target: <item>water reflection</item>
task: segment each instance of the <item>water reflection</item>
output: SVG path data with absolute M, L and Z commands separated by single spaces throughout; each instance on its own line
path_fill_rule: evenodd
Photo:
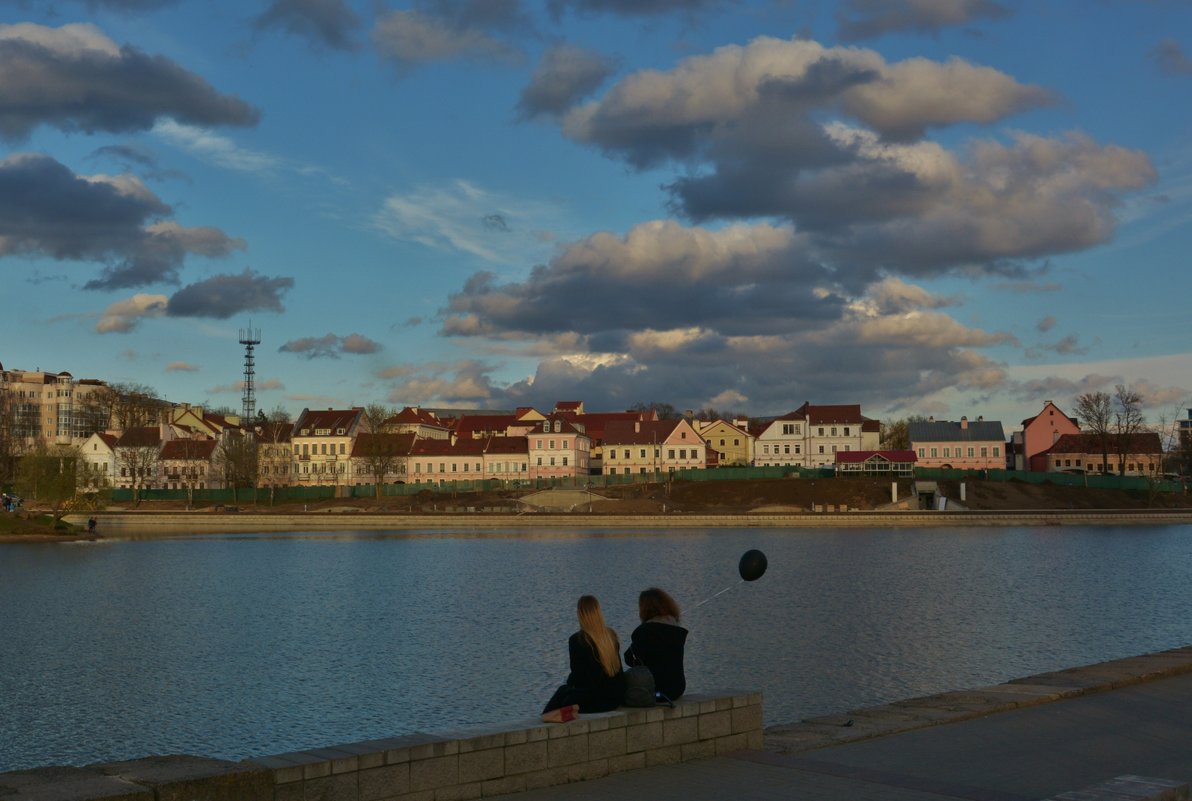
M 1190 643 L 1192 526 L 1146 528 L 778 531 L 772 530 L 516 532 L 240 534 L 130 540 L 83 546 L 11 545 L 0 548 L 0 770 L 181 752 L 235 758 L 534 714 L 566 671 L 566 636 L 575 629 L 574 601 L 583 592 L 600 596 L 607 618 L 625 639 L 636 622 L 636 592 L 654 583 L 669 589 L 686 609 L 728 585 L 736 587 L 689 615 L 688 677 L 691 690 L 758 687 L 765 691 L 767 722 L 773 723 Z M 739 583 L 735 569 L 741 553 L 756 546 L 767 553 L 770 569 L 757 583 Z

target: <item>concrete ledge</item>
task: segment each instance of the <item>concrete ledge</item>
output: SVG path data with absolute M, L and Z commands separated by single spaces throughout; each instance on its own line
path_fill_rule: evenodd
M 765 750 L 777 753 L 796 753 L 984 716 L 995 713 L 1113 689 L 1169 676 L 1192 672 L 1192 645 L 1165 651 L 1021 678 L 999 685 L 949 692 L 831 715 L 806 719 L 798 723 L 768 727 L 765 734 Z
M 282 754 L 248 761 L 272 773 L 274 801 L 303 801 L 314 798 L 342 801 L 463 801 L 596 778 L 623 771 L 712 757 L 730 751 L 762 748 L 762 694 L 727 692 L 685 695 L 673 708 L 630 709 L 587 715 L 567 724 L 544 724 L 536 718 L 433 734 L 416 734 L 407 737 L 342 745 L 323 749 Z
M 595 778 L 634 769 L 706 758 L 734 751 L 763 748 L 761 693 L 719 692 L 684 696 L 673 708 L 627 709 L 583 716 L 567 724 L 545 724 L 536 718 L 433 734 L 420 733 L 263 757 L 237 763 L 192 756 L 167 756 L 80 767 L 53 767 L 0 774 L 0 801 L 400 801 L 463 801 Z

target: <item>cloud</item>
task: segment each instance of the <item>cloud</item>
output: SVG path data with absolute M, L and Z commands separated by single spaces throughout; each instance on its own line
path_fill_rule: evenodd
M 247 173 L 267 173 L 280 167 L 280 161 L 272 155 L 240 147 L 227 137 L 216 134 L 205 128 L 182 124 L 174 120 L 167 119 L 158 122 L 153 128 L 154 133 L 203 160 L 224 168 Z
M 562 44 L 553 47 L 546 51 L 531 77 L 529 84 L 522 90 L 518 105 L 519 114 L 524 119 L 560 115 L 577 102 L 598 89 L 618 67 L 618 62 L 597 52 L 570 45 Z
M 160 167 L 156 154 L 148 148 L 138 144 L 109 145 L 101 147 L 92 152 L 89 157 L 94 159 L 107 158 L 122 166 L 126 170 L 137 170 L 146 178 L 154 180 L 161 180 L 187 177 L 179 171 Z
M 544 404 L 565 396 L 582 396 L 601 408 L 621 408 L 660 396 L 694 406 L 714 405 L 729 390 L 749 398 L 756 412 L 774 410 L 813 391 L 819 402 L 905 402 L 951 388 L 988 392 L 1006 379 L 1006 368 L 980 351 L 1017 343 L 1010 334 L 968 326 L 940 311 L 959 302 L 889 275 L 853 291 L 818 261 L 806 238 L 788 227 L 763 224 L 732 226 L 714 231 L 658 221 L 639 225 L 623 237 L 601 232 L 574 243 L 519 282 L 500 282 L 491 273 L 475 273 L 443 308 L 441 334 L 497 343 L 493 352 L 539 359 L 533 377 L 504 386 L 479 380 L 492 372 L 475 365 L 455 376 L 439 370 L 410 377 L 395 391 L 395 397 L 454 396 L 497 406 Z M 577 315 L 570 311 L 578 296 L 593 313 Z M 870 379 L 859 387 L 858 373 Z
M 1097 143 L 1080 133 L 1054 138 L 1012 132 L 1003 139 L 977 139 L 955 152 L 922 137 L 927 130 L 963 123 L 988 124 L 1052 100 L 1047 90 L 1021 84 L 1005 74 L 956 59 L 941 63 L 916 58 L 890 64 L 872 50 L 823 47 L 813 41 L 760 38 L 744 46 L 721 47 L 709 55 L 687 58 L 670 72 L 642 71 L 623 78 L 598 99 L 571 109 L 562 118 L 563 133 L 643 170 L 675 163 L 684 172 L 667 186 L 674 209 L 693 220 L 783 217 L 807 235 L 827 266 L 864 283 L 883 271 L 925 277 L 961 269 L 1021 280 L 1031 275 L 1021 262 L 1089 248 L 1109 240 L 1115 229 L 1119 197 L 1155 181 L 1155 170 L 1145 153 Z
M 130 46 L 119 46 L 91 24 L 69 24 L 56 29 L 31 23 L 0 25 L 0 137 L 13 141 L 24 139 L 38 126 L 47 125 L 66 131 L 119 133 L 150 129 L 160 119 L 171 118 L 189 125 L 256 125 L 260 112 L 238 97 L 220 94 L 203 79 L 162 56 L 152 56 Z
M 1174 75 L 1183 75 L 1192 74 L 1192 60 L 1183 51 L 1179 43 L 1172 39 L 1164 39 L 1151 51 L 1150 56 L 1158 65 L 1162 72 Z
M 490 374 L 494 368 L 479 361 L 467 360 L 449 366 L 426 366 L 423 373 L 408 378 L 392 389 L 387 397 L 390 402 L 406 405 L 427 405 L 432 402 L 472 406 L 483 408 L 491 406 L 494 399 L 500 395 L 500 390 L 494 386 Z
M 310 43 L 338 50 L 350 50 L 355 47 L 353 36 L 361 21 L 344 0 L 272 0 L 266 10 L 254 19 L 254 26 L 259 30 L 277 29 L 307 39 Z
M 447 184 L 421 187 L 408 192 L 391 194 L 371 220 L 375 228 L 396 239 L 413 242 L 438 250 L 464 252 L 489 262 L 512 265 L 531 260 L 544 252 L 549 243 L 542 240 L 540 228 L 560 215 L 558 209 L 536 201 L 503 196 L 466 181 L 458 180 Z
M 945 27 L 963 25 L 979 19 L 994 19 L 1008 17 L 1012 11 L 1003 3 L 992 0 L 844 0 L 841 11 L 837 12 L 838 34 L 842 41 L 854 41 L 880 36 L 887 33 L 906 31 L 933 33 Z
M 285 311 L 280 297 L 294 285 L 293 279 L 288 277 L 267 277 L 246 268 L 242 274 L 221 274 L 187 286 L 178 291 L 168 301 L 167 314 L 177 317 L 202 317 L 226 319 L 244 311 Z
M 730 0 L 548 0 L 548 8 L 551 14 L 557 17 L 567 10 L 581 14 L 594 14 L 603 13 L 627 16 L 654 16 L 679 12 L 692 13 L 712 10 L 731 4 Z
M 1037 330 L 1041 332 L 1046 332 L 1051 330 L 1057 323 L 1057 319 L 1052 315 L 1047 315 L 1039 320 L 1036 326 Z
M 301 354 L 307 359 L 324 358 L 337 358 L 342 354 L 372 354 L 382 350 L 383 346 L 379 343 L 356 333 L 341 337 L 332 333 L 319 337 L 309 337 L 292 340 L 279 347 L 279 352 Z
M 529 21 L 516 0 L 439 0 L 420 4 L 420 9 L 390 11 L 379 16 L 371 33 L 372 43 L 381 57 L 393 63 L 401 73 L 423 65 L 467 59 L 496 63 L 517 63 L 521 58 L 520 50 L 497 36 L 530 27 Z
M 96 332 L 101 334 L 114 333 L 129 333 L 137 327 L 142 319 L 165 316 L 168 300 L 166 295 L 136 294 L 131 298 L 116 302 L 108 306 L 102 314 L 96 326 Z
M 200 371 L 200 366 L 183 361 L 176 361 L 168 364 L 165 369 L 166 372 L 196 372 Z
M 88 289 L 130 288 L 160 282 L 177 282 L 179 269 L 188 254 L 219 259 L 245 247 L 244 240 L 231 238 L 218 229 L 207 227 L 188 228 L 166 218 L 173 210 L 133 175 L 78 175 L 49 156 L 25 153 L 12 155 L 0 161 L 0 257 L 16 255 L 40 256 L 60 261 L 89 261 L 107 264 L 101 276 L 85 284 Z

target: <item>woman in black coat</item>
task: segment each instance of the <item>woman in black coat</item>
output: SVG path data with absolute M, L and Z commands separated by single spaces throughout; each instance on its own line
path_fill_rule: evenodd
M 576 608 L 581 630 L 570 636 L 568 643 L 570 670 L 566 683 L 558 689 L 545 706 L 542 717 L 546 722 L 565 722 L 575 718 L 579 712 L 589 713 L 610 711 L 620 706 L 624 691 L 624 682 L 619 651 L 619 641 L 615 632 L 605 624 L 598 600 L 594 596 L 584 595 L 579 600 Z
M 685 641 L 688 635 L 688 630 L 679 625 L 681 613 L 677 604 L 669 594 L 659 588 L 650 588 L 639 594 L 639 615 L 642 622 L 631 634 L 631 644 L 625 653 L 625 661 L 629 666 L 644 665 L 649 668 L 654 678 L 656 691 L 669 700 L 676 700 L 685 692 L 686 684 L 683 663 Z

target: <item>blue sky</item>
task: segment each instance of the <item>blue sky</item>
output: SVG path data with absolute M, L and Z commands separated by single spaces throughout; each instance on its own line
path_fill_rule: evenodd
M 1014 424 L 1051 399 L 1065 407 L 1077 393 L 1128 384 L 1141 390 L 1153 419 L 1192 402 L 1187 310 L 1192 288 L 1192 2 L 1184 0 L 333 0 L 0 0 L 0 360 L 7 368 L 68 370 L 77 376 L 149 384 L 168 399 L 239 407 L 242 354 L 237 331 L 250 323 L 262 331 L 257 357 L 258 408 L 370 404 L 511 408 L 581 398 L 595 411 L 655 401 L 765 416 L 811 403 L 860 403 L 870 417 L 982 415 Z

